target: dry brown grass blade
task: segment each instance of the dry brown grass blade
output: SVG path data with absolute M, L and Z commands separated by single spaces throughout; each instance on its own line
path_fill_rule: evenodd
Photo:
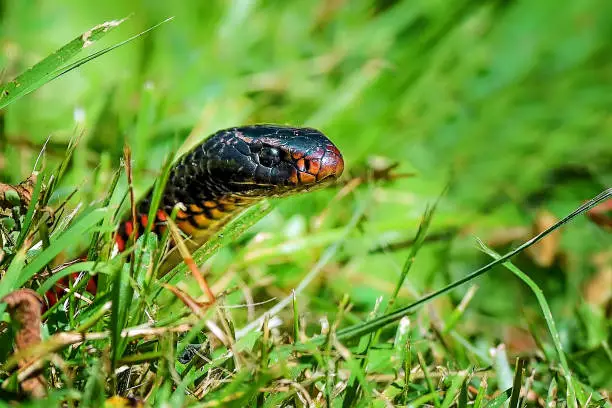
M 204 316 L 203 311 L 206 307 L 210 305 L 209 303 L 202 303 L 195 300 L 191 296 L 172 285 L 168 284 L 165 284 L 162 286 L 170 291 L 195 313 L 198 318 L 203 318 Z
M 200 271 L 183 240 L 180 234 L 180 231 L 174 222 L 168 216 L 167 223 L 168 227 L 181 256 L 196 280 L 203 293 L 207 295 L 208 299 L 207 304 L 212 304 L 215 302 L 216 298 L 205 278 Z
M 34 188 L 36 184 L 38 173 L 34 171 L 27 179 L 16 185 L 0 183 L 0 209 L 9 209 L 15 207 L 17 203 L 20 207 L 25 209 L 29 206 Z
M 30 289 L 20 289 L 6 295 L 2 300 L 6 304 L 13 323 L 17 326 L 17 330 L 15 334 L 15 353 L 25 350 L 37 345 L 41 343 L 41 317 L 43 305 L 43 299 L 34 291 Z M 21 381 L 20 385 L 23 391 L 34 398 L 40 399 L 46 397 L 46 382 L 39 370 L 35 370 L 31 375 Z M 23 369 L 36 363 L 37 359 L 27 358 L 18 360 L 18 366 Z
M 612 300 L 612 250 L 595 255 L 592 260 L 593 266 L 595 267 L 596 273 L 587 280 L 582 290 L 584 299 L 591 305 L 604 309 Z
M 110 338 L 110 331 L 82 333 L 73 331 L 56 333 L 44 341 L 26 349 L 16 352 L 0 369 L 5 370 L 10 370 L 19 364 L 20 360 L 27 359 L 35 361 L 30 365 L 19 370 L 21 376 L 32 372 L 41 367 L 41 359 L 50 354 L 58 351 L 70 345 L 82 343 L 86 341 L 90 341 L 101 340 Z M 168 327 L 133 327 L 122 330 L 121 337 L 126 339 L 141 338 L 155 338 L 168 333 L 183 333 L 191 330 L 192 325 L 188 324 L 180 324 L 180 325 Z

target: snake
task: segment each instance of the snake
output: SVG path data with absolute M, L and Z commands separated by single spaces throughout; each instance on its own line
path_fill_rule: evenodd
M 167 227 L 169 216 L 177 206 L 175 224 L 186 236 L 191 250 L 201 246 L 225 225 L 250 206 L 266 198 L 284 197 L 317 189 L 335 182 L 343 173 L 344 163 L 342 154 L 327 136 L 317 129 L 270 124 L 261 124 L 229 128 L 217 131 L 177 160 L 170 170 L 153 223 L 152 231 L 161 237 Z M 119 252 L 125 251 L 130 238 L 135 240 L 138 231 L 144 231 L 148 224 L 153 198 L 151 189 L 135 207 L 135 216 L 127 217 L 120 222 L 115 235 L 115 245 Z M 67 286 L 63 277 L 45 296 L 49 305 L 56 303 Z M 183 260 L 174 250 L 174 256 L 167 256 L 160 269 L 167 271 Z M 96 283 L 92 276 L 87 283 L 86 292 L 95 293 Z

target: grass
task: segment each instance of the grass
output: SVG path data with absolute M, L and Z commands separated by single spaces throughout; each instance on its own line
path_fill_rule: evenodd
M 4 183 L 17 183 L 39 170 L 32 205 L 1 209 L 0 295 L 25 286 L 42 292 L 58 279 L 77 271 L 100 275 L 97 295 L 83 294 L 84 280 L 74 281 L 65 300 L 44 314 L 43 343 L 33 351 L 50 385 L 49 401 L 28 401 L 24 405 L 102 406 L 113 395 L 136 397 L 150 406 L 433 406 L 437 407 L 610 406 L 612 326 L 608 275 L 612 240 L 609 231 L 581 216 L 595 202 L 580 205 L 605 190 L 596 200 L 609 199 L 612 178 L 609 109 L 612 102 L 610 80 L 612 7 L 604 1 L 588 0 L 560 7 L 554 2 L 385 1 L 319 2 L 147 2 L 147 6 L 112 0 L 99 5 L 70 2 L 4 2 L 0 8 L 3 70 L 0 131 L 0 174 Z M 159 191 L 172 158 L 221 127 L 256 122 L 304 124 L 321 128 L 343 151 L 347 167 L 342 186 L 252 207 L 194 254 L 219 300 L 199 317 L 162 284 L 168 284 L 192 300 L 207 298 L 183 265 L 161 279 L 155 278 L 161 238 L 149 235 L 132 244 L 132 257 L 111 257 L 112 233 L 121 215 L 130 212 L 128 184 L 122 159 L 126 143 L 132 150 L 131 170 L 136 197 L 155 183 Z M 17 398 L 18 376 L 9 313 L 0 305 L 0 399 Z M 396 173 L 416 173 L 412 178 L 373 178 L 380 163 L 399 163 Z M 202 343 L 197 357 L 185 366 L 176 359 L 189 344 Z M 122 21 L 120 26 L 82 36 L 105 21 Z M 69 266 L 63 265 L 85 251 L 89 261 Z M 544 242 L 527 241 L 538 233 L 546 234 Z M 83 39 L 96 42 L 83 49 Z

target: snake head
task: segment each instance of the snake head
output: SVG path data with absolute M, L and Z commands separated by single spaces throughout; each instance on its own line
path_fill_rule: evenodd
M 205 157 L 203 169 L 212 182 L 220 186 L 226 186 L 227 192 L 246 197 L 280 196 L 329 184 L 337 179 L 343 172 L 344 162 L 341 154 L 334 144 L 320 131 L 310 128 L 300 128 L 271 125 L 256 125 L 223 130 L 208 138 L 202 147 Z

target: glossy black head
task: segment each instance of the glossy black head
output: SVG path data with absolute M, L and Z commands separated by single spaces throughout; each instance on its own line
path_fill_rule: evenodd
M 256 125 L 228 129 L 217 132 L 190 154 L 196 161 L 201 160 L 201 172 L 207 179 L 206 184 L 221 186 L 225 192 L 230 192 L 243 196 L 283 195 L 325 184 L 338 178 L 342 173 L 344 166 L 342 155 L 330 140 L 319 131 L 309 128 L 297 128 L 273 125 Z

